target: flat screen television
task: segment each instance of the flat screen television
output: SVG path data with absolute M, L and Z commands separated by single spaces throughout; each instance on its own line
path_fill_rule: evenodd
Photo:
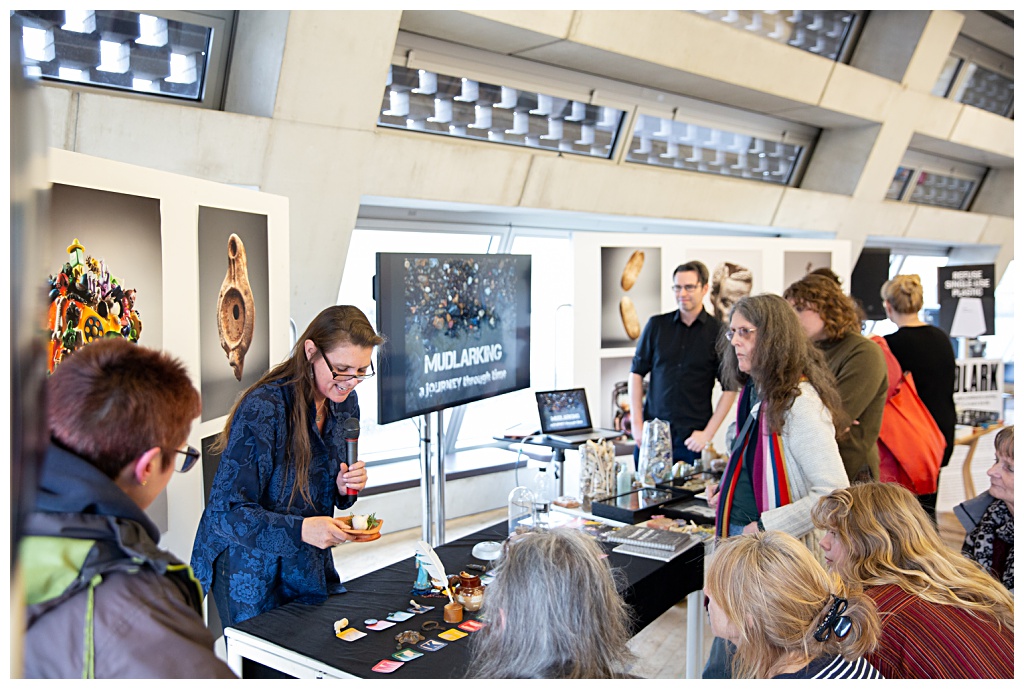
M 378 377 L 378 423 L 384 424 L 530 387 L 531 256 L 504 254 L 378 253 L 374 283 L 378 331 L 388 338 L 380 352 Z

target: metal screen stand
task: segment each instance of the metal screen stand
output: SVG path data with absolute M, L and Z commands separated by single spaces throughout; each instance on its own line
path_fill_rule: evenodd
M 444 486 L 445 482 L 443 428 L 443 410 L 423 415 L 420 426 L 421 501 L 422 509 L 422 539 L 434 547 L 444 544 L 445 540 L 444 528 L 445 514 Z M 433 425 L 434 439 L 430 438 Z

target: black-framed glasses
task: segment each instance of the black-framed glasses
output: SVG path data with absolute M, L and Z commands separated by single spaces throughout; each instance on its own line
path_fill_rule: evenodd
M 748 340 L 751 334 L 757 331 L 757 328 L 740 327 L 735 329 L 730 328 L 725 332 L 725 336 L 728 341 L 732 342 L 735 336 L 739 336 L 743 340 Z
M 338 372 L 328 359 L 324 349 L 318 347 L 325 362 L 334 380 L 345 382 L 353 380 L 362 381 L 369 379 L 375 375 L 375 371 L 372 360 L 371 360 L 368 372 L 361 374 L 344 374 Z
M 175 466 L 175 471 L 182 473 L 186 473 L 197 463 L 201 456 L 199 450 L 188 444 L 185 449 L 178 449 L 175 451 L 185 457 L 182 459 L 176 459 Z

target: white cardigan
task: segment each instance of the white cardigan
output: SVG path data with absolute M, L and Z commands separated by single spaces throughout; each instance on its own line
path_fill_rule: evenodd
M 810 513 L 821 497 L 836 489 L 849 487 L 849 481 L 840 455 L 830 414 L 812 385 L 806 381 L 799 384 L 800 391 L 786 415 L 781 439 L 792 500 L 790 504 L 762 512 L 760 519 L 766 530 L 780 530 L 798 538 L 810 535 L 813 529 Z M 758 403 L 751 412 L 756 415 L 761 409 Z M 807 545 L 816 546 L 813 536 Z

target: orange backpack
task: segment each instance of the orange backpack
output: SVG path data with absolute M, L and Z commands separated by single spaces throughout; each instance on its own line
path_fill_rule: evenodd
M 945 438 L 918 394 L 911 373 L 903 371 L 884 338 L 875 335 L 871 337 L 883 350 L 887 363 L 889 378 L 889 388 L 878 441 L 880 463 L 879 482 L 897 482 L 917 494 L 936 493 L 940 467 L 946 445 Z

